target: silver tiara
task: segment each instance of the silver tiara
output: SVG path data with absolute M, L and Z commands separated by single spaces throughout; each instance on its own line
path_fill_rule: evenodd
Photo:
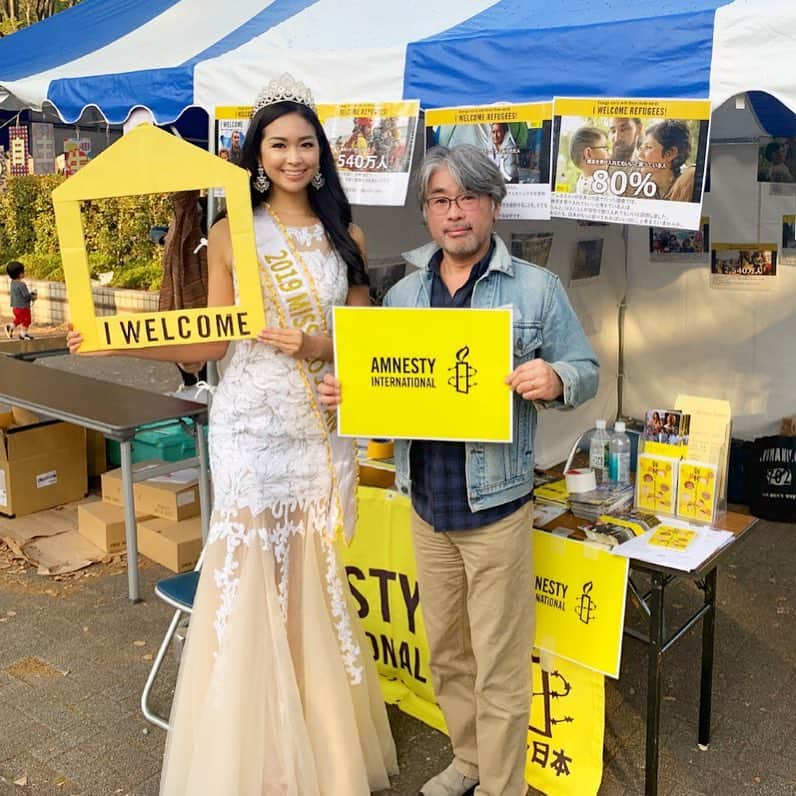
M 289 73 L 284 73 L 277 79 L 272 79 L 256 98 L 252 111 L 252 117 L 263 107 L 281 101 L 293 101 L 304 105 L 315 111 L 314 99 L 310 90 L 303 82 L 295 80 Z

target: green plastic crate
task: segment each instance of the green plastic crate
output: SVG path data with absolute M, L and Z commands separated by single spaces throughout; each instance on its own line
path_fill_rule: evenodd
M 190 431 L 193 422 L 189 419 L 181 421 L 169 421 L 152 424 L 142 428 L 135 436 L 132 443 L 132 461 L 136 462 L 154 459 L 166 461 L 177 461 L 196 456 L 195 437 Z M 121 449 L 120 442 L 108 439 L 106 445 L 108 459 L 111 464 L 121 467 Z

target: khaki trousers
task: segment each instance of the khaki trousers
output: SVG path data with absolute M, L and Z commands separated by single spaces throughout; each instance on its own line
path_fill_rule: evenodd
M 533 506 L 530 502 L 512 515 L 482 529 L 437 533 L 413 511 L 411 519 L 422 611 L 429 645 L 432 682 L 449 731 L 457 769 L 466 776 L 480 780 L 477 796 L 525 796 L 528 790 L 524 779 L 530 700 L 530 664 L 534 632 L 534 608 L 531 533 Z

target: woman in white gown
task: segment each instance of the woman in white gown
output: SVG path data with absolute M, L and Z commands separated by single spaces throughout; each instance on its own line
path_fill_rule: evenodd
M 351 210 L 338 180 L 330 147 L 305 87 L 283 76 L 259 97 L 244 146 L 242 165 L 250 171 L 255 230 L 268 327 L 256 339 L 239 342 L 213 397 L 209 435 L 214 504 L 208 541 L 172 710 L 160 791 L 167 796 L 356 796 L 389 787 L 388 774 L 396 771 L 396 755 L 373 663 L 369 659 L 333 542 L 352 533 L 355 511 L 356 472 L 352 443 L 336 436 L 333 417 L 317 401 L 316 386 L 330 368 L 333 350 L 326 323 L 333 305 L 369 303 L 362 234 L 351 222 Z M 229 227 L 224 218 L 213 226 L 208 237 L 209 305 L 232 305 L 235 295 Z M 146 349 L 143 355 L 158 359 L 203 360 L 223 357 L 226 343 Z M 68 345 L 77 351 L 82 337 L 71 331 Z

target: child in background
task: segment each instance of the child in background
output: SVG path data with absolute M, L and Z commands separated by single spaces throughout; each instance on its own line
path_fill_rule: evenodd
M 5 325 L 5 330 L 8 337 L 13 338 L 14 331 L 18 328 L 20 329 L 19 339 L 26 340 L 33 340 L 32 336 L 28 333 L 28 329 L 31 324 L 31 305 L 37 296 L 36 291 L 29 291 L 23 279 L 25 268 L 21 262 L 11 260 L 6 268 L 10 281 L 10 302 L 12 310 L 13 322 Z

